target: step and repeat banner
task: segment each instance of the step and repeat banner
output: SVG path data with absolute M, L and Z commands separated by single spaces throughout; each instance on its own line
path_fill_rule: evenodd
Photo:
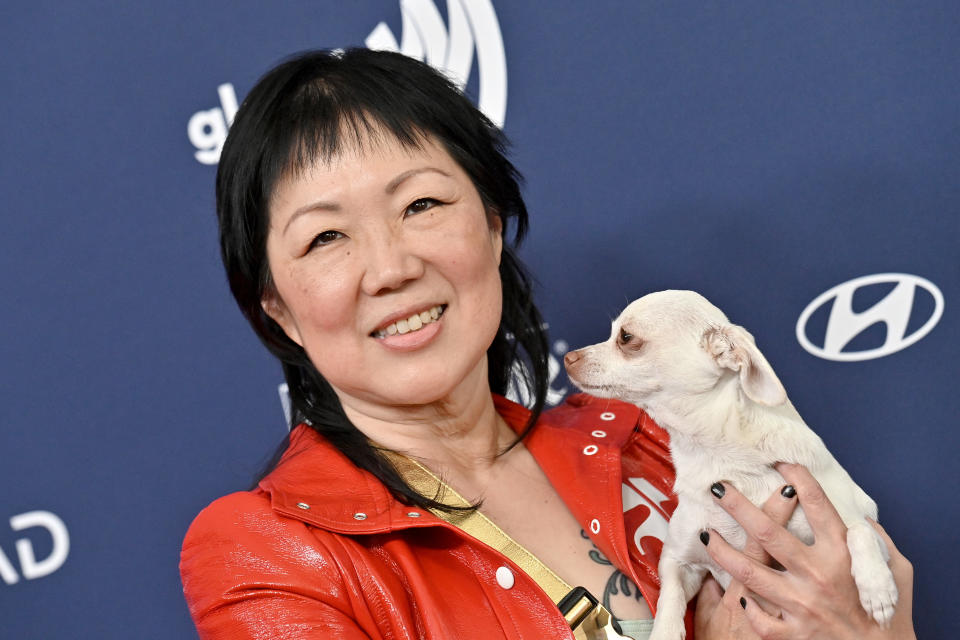
M 358 46 L 397 50 L 445 70 L 513 142 L 512 157 L 524 175 L 533 231 L 520 252 L 538 281 L 537 295 L 551 335 L 551 402 L 572 391 L 559 363 L 565 350 L 606 339 L 610 320 L 633 298 L 664 288 L 696 289 L 753 333 L 803 416 L 880 506 L 880 519 L 916 568 L 916 620 L 920 637 L 941 638 L 956 623 L 951 599 L 960 586 L 950 555 L 960 526 L 957 415 L 960 200 L 960 11 L 955 2 L 612 2 L 465 0 L 377 0 L 266 2 L 34 3 L 0 11 L 3 229 L 0 237 L 3 313 L 0 421 L 0 638 L 195 638 L 182 596 L 177 566 L 182 535 L 197 512 L 218 496 L 248 486 L 285 433 L 279 369 L 248 328 L 231 300 L 218 256 L 212 186 L 219 154 L 239 104 L 260 75 L 287 55 L 307 49 Z

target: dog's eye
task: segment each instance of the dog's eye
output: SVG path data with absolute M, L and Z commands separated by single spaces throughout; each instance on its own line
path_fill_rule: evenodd
M 621 328 L 619 338 L 620 344 L 626 344 L 632 340 L 634 336 L 626 331 L 625 329 Z

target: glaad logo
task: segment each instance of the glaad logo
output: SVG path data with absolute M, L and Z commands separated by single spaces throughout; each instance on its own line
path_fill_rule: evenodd
M 31 541 L 27 538 L 18 539 L 15 544 L 21 570 L 23 577 L 29 580 L 47 576 L 61 567 L 67 558 L 70 545 L 69 536 L 66 526 L 59 517 L 48 511 L 33 511 L 10 517 L 10 525 L 13 531 L 20 531 L 35 527 L 44 527 L 52 538 L 53 543 L 51 552 L 45 559 L 37 561 Z M 19 582 L 19 575 L 7 556 L 0 549 L 0 577 L 8 586 Z
M 799 342 L 808 352 L 821 358 L 838 361 L 858 361 L 882 357 L 911 346 L 929 333 L 942 317 L 944 303 L 943 295 L 933 283 L 919 276 L 897 273 L 884 273 L 857 278 L 838 285 L 817 297 L 804 309 L 796 325 L 796 335 Z M 894 282 L 894 287 L 887 296 L 868 309 L 858 313 L 853 310 L 852 302 L 855 292 L 864 286 Z M 882 347 L 857 351 L 843 352 L 844 347 L 865 330 L 880 321 L 886 325 L 886 338 Z M 925 290 L 934 298 L 934 308 L 932 314 L 920 328 L 906 335 L 911 315 L 915 305 L 915 294 L 917 286 Z M 807 336 L 807 325 L 812 315 L 831 301 L 832 305 L 827 323 L 823 346 L 814 345 Z
M 194 154 L 196 159 L 203 164 L 212 165 L 218 162 L 229 129 L 238 110 L 238 101 L 233 85 L 229 83 L 218 85 L 218 93 L 222 107 L 199 111 L 190 118 L 187 129 L 190 141 L 198 149 Z
M 475 52 L 477 57 L 479 89 L 478 108 L 497 126 L 502 127 L 505 119 L 507 95 L 506 61 L 502 37 L 496 14 L 490 0 L 447 0 L 448 27 L 444 25 L 442 17 L 433 0 L 400 0 L 402 20 L 402 35 L 399 43 L 387 24 L 380 22 L 367 37 L 365 43 L 369 49 L 395 51 L 425 62 L 443 72 L 463 91 L 468 81 Z M 212 165 L 218 162 L 227 134 L 238 108 L 237 96 L 232 83 L 218 85 L 219 107 L 198 111 L 190 118 L 187 128 L 188 137 L 196 149 L 195 158 L 202 164 Z
M 479 90 L 478 108 L 497 126 L 503 126 L 506 111 L 507 89 L 506 61 L 502 37 L 495 11 L 490 0 L 448 0 L 449 31 L 444 25 L 439 11 L 432 0 L 400 0 L 402 18 L 402 37 L 399 46 L 389 27 L 381 21 L 364 42 L 370 49 L 395 51 L 426 62 L 446 74 L 463 91 L 469 78 L 475 48 L 478 62 Z

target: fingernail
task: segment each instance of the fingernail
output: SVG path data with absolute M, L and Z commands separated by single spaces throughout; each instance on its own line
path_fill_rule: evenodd
M 739 601 L 742 608 L 745 609 L 747 604 L 747 603 L 744 597 L 741 597 Z
M 708 532 L 704 530 L 700 533 L 699 537 L 701 541 L 705 546 L 709 543 L 709 537 L 710 537 Z
M 723 497 L 725 493 L 725 489 L 720 482 L 715 482 L 710 488 L 711 492 L 715 497 L 719 499 Z
M 796 496 L 796 492 L 795 488 L 791 485 L 787 485 L 782 488 L 781 493 L 782 496 L 787 499 L 791 499 Z

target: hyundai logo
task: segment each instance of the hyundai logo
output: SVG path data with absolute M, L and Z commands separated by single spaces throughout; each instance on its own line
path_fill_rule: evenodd
M 930 332 L 942 316 L 944 303 L 942 292 L 932 283 L 920 276 L 898 273 L 886 273 L 860 277 L 837 285 L 813 300 L 800 315 L 796 327 L 796 336 L 803 348 L 815 356 L 834 361 L 859 361 L 878 358 L 897 352 L 917 342 Z M 894 288 L 881 300 L 868 309 L 858 313 L 853 310 L 852 302 L 855 292 L 862 287 L 882 283 L 895 284 Z M 932 314 L 920 328 L 907 335 L 908 326 L 915 302 L 915 293 L 917 286 L 925 290 L 934 298 L 934 308 Z M 884 344 L 877 348 L 844 352 L 844 348 L 866 329 L 880 321 L 886 325 L 886 338 Z M 822 347 L 813 344 L 806 335 L 807 322 L 815 312 L 832 302 Z

